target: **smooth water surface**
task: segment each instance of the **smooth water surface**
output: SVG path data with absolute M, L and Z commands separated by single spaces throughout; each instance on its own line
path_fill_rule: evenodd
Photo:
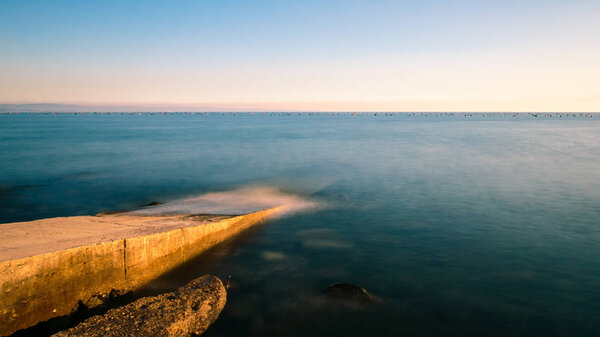
M 70 115 L 0 114 L 0 223 L 136 208 L 154 200 L 167 201 L 248 186 L 277 188 L 318 202 L 322 207 L 270 221 L 211 251 L 151 287 L 164 291 L 207 272 L 232 280 L 228 303 L 216 324 L 209 329 L 206 336 L 363 336 L 367 335 L 474 336 L 600 336 L 600 117 L 465 116 L 407 115 L 278 115 L 102 114 Z M 322 290 L 335 281 L 359 284 L 383 302 L 380 306 L 352 309 L 332 309 L 321 295 Z

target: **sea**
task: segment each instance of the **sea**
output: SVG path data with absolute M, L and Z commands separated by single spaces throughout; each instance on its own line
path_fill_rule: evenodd
M 106 211 L 140 209 L 150 202 L 175 203 L 217 193 L 243 193 L 250 199 L 268 194 L 292 196 L 308 205 L 257 226 L 207 252 L 147 286 L 139 295 L 170 291 L 207 272 L 230 282 L 227 304 L 216 323 L 204 334 L 211 336 L 600 336 L 600 115 L 577 113 L 322 113 L 310 112 L 278 113 L 163 113 L 0 113 L 0 224 L 51 217 L 95 214 Z M 340 281 L 364 287 L 377 301 L 373 304 L 350 306 L 333 304 L 322 294 L 325 288 Z

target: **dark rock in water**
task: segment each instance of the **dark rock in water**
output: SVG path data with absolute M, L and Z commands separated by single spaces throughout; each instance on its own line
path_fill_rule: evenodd
M 121 213 L 125 213 L 130 211 L 132 210 L 118 210 L 114 211 L 106 211 L 98 213 L 95 215 L 97 216 L 112 215 Z M 153 201 L 153 202 L 147 204 L 142 207 L 150 207 L 155 206 L 162 205 L 162 203 L 157 201 Z
M 110 300 L 116 300 L 120 295 L 120 291 L 116 289 L 111 289 L 109 296 Z
M 129 212 L 126 210 L 118 210 L 114 211 L 109 211 L 97 213 L 96 216 L 112 215 L 122 213 Z
M 85 306 L 85 308 L 92 308 L 100 306 L 105 304 L 109 302 L 110 301 L 114 301 L 118 299 L 121 295 L 120 291 L 116 289 L 110 289 L 112 290 L 108 293 L 104 293 L 96 294 L 90 297 L 87 301 L 83 302 Z
M 356 285 L 351 284 L 347 283 L 336 283 L 327 287 L 323 292 L 323 293 L 327 298 L 343 302 L 361 304 L 377 303 L 375 298 L 363 288 Z
M 91 308 L 100 306 L 107 302 L 109 298 L 107 294 L 100 294 L 92 296 L 84 303 L 87 308 Z
M 91 337 L 110 336 L 151 336 L 155 337 L 170 336 L 191 336 L 202 334 L 218 317 L 226 302 L 226 291 L 221 281 L 216 276 L 206 275 L 192 281 L 173 292 L 151 297 L 142 298 L 125 306 L 109 310 L 106 314 L 92 317 L 73 328 L 58 333 L 52 336 L 87 336 Z

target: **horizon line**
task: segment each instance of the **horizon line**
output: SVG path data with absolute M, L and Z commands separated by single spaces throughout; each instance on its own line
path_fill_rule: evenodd
M 0 113 L 16 112 L 25 113 L 62 112 L 85 112 L 100 113 L 117 112 L 140 113 L 165 112 L 172 113 L 188 113 L 192 112 L 205 113 L 244 113 L 248 112 L 259 113 L 273 113 L 278 112 L 301 113 L 588 113 L 599 114 L 600 110 L 595 111 L 587 110 L 477 110 L 472 109 L 462 110 L 382 110 L 356 109 L 317 109 L 303 110 L 291 108 L 254 108 L 250 107 L 240 108 L 223 106 L 218 104 L 167 104 L 163 103 L 145 104 L 122 104 L 114 103 L 104 104 L 82 103 L 50 103 L 46 102 L 12 103 L 0 102 Z

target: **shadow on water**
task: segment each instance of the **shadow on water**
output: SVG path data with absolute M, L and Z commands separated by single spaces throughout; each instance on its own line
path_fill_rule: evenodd
M 215 266 L 219 265 L 227 256 L 234 255 L 245 245 L 255 240 L 265 224 L 259 224 L 246 230 L 232 238 L 220 243 L 199 255 L 187 261 L 183 264 L 164 274 L 140 288 L 136 293 L 136 297 L 153 296 L 166 292 L 172 291 L 194 279 L 211 272 L 216 269 Z M 219 277 L 225 286 L 229 274 L 220 274 L 215 276 Z

